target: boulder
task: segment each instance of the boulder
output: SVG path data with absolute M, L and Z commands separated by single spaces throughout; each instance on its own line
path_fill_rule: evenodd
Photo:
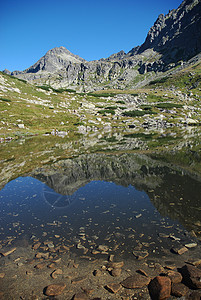
M 201 269 L 198 269 L 197 267 L 189 265 L 186 265 L 181 268 L 181 275 L 182 273 L 184 283 L 188 286 L 193 289 L 201 289 Z
M 141 288 L 149 284 L 150 280 L 150 278 L 136 273 L 137 274 L 135 274 L 131 276 L 130 276 L 121 282 L 122 286 L 129 289 Z
M 151 298 L 155 300 L 161 300 L 169 298 L 171 294 L 171 281 L 169 277 L 163 276 L 158 276 L 151 280 L 151 281 L 148 286 Z
M 176 297 L 180 297 L 184 296 L 188 293 L 189 289 L 188 287 L 181 283 L 174 283 L 172 284 L 171 295 L 172 295 Z

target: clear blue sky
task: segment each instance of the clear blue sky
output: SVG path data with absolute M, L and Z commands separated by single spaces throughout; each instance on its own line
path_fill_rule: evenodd
M 23 70 L 29 67 L 39 59 L 50 49 L 56 47 L 63 46 L 73 53 L 78 55 L 88 60 L 94 60 L 106 57 L 121 50 L 127 52 L 134 47 L 143 43 L 145 39 L 149 29 L 153 24 L 160 13 L 167 14 L 170 9 L 177 8 L 183 0 L 89 0 L 2 0 L 0 3 L 0 71 L 6 68 L 11 71 L 16 70 Z

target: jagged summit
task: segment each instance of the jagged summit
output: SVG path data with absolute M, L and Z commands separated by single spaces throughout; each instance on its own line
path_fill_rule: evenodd
M 144 43 L 140 46 L 135 47 L 126 54 L 123 50 L 117 53 L 111 55 L 107 58 L 88 62 L 82 58 L 72 53 L 64 47 L 56 47 L 50 50 L 31 67 L 22 72 L 16 71 L 11 73 L 7 70 L 4 72 L 10 74 L 37 84 L 46 84 L 51 85 L 56 88 L 71 88 L 81 91 L 88 91 L 99 90 L 105 88 L 113 88 L 118 89 L 133 88 L 142 86 L 154 79 L 163 76 L 167 76 L 163 74 L 180 66 L 182 66 L 195 56 L 201 53 L 201 0 L 184 0 L 178 8 L 172 10 L 166 15 L 161 14 L 149 31 Z
M 145 41 L 138 50 L 138 53 L 142 53 L 144 51 L 151 48 L 155 51 L 164 53 L 167 52 L 171 60 L 173 61 L 184 59 L 188 59 L 192 57 L 201 51 L 201 0 L 184 0 L 177 10 L 173 9 L 166 15 L 160 14 L 158 18 L 154 24 L 149 31 Z
M 16 75 L 24 73 L 36 73 L 40 71 L 53 72 L 58 71 L 58 70 L 68 66 L 71 63 L 79 63 L 86 62 L 86 60 L 72 53 L 64 47 L 62 46 L 60 47 L 56 47 L 47 51 L 47 53 L 35 63 L 35 64 L 28 68 L 24 71 L 23 72 L 17 71 L 12 72 L 11 75 Z M 10 72 L 8 70 L 4 70 L 5 74 Z

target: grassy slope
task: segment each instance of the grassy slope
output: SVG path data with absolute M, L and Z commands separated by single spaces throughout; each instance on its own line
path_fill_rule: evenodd
M 89 95 L 70 92 L 41 89 L 13 77 L 0 73 L 0 86 L 4 86 L 4 91 L 0 90 L 0 112 L 1 116 L 0 137 L 13 136 L 26 136 L 32 134 L 39 134 L 40 136 L 21 145 L 17 144 L 1 146 L 1 156 L 5 165 L 9 159 L 12 167 L 16 166 L 17 172 L 26 172 L 34 166 L 43 163 L 48 163 L 52 160 L 72 155 L 72 153 L 82 153 L 86 151 L 108 151 L 114 149 L 118 139 L 112 135 L 119 131 L 123 133 L 123 138 L 119 141 L 122 146 L 137 139 L 147 144 L 146 151 L 159 151 L 161 156 L 168 161 L 172 161 L 194 171 L 201 173 L 201 160 L 199 136 L 199 126 L 196 130 L 197 133 L 192 135 L 193 141 L 184 151 L 175 151 L 176 146 L 184 142 L 185 134 L 176 127 L 170 128 L 163 134 L 159 131 L 152 130 L 147 132 L 140 125 L 148 118 L 154 119 L 163 114 L 165 120 L 174 124 L 180 122 L 179 118 L 185 118 L 189 113 L 193 119 L 201 123 L 200 103 L 201 91 L 200 81 L 201 65 L 197 64 L 186 69 L 180 73 L 161 80 L 141 89 L 122 91 L 118 90 L 98 91 Z M 143 100 L 143 105 L 139 104 L 135 109 L 145 113 L 148 109 L 156 113 L 133 117 L 123 116 L 127 103 L 114 97 L 118 94 L 129 94 L 138 97 Z M 79 123 L 91 127 L 96 126 L 102 138 L 98 140 L 89 135 L 88 139 L 77 133 Z M 51 136 L 44 139 L 40 134 L 50 131 L 55 128 L 69 132 L 67 137 L 63 139 Z M 113 129 L 109 134 L 101 134 L 105 124 L 110 124 Z M 194 94 L 186 101 L 181 96 L 183 92 L 188 95 Z M 137 124 L 136 128 L 128 131 L 128 124 Z M 26 165 L 19 167 L 23 160 L 22 157 L 26 157 Z M 16 124 L 24 124 L 26 128 L 20 129 Z M 90 110 L 87 105 L 94 105 Z M 115 115 L 110 114 L 110 110 L 114 111 Z M 100 113 L 101 109 L 105 113 Z M 97 121 L 98 117 L 102 121 Z M 186 141 L 188 145 L 188 136 Z M 117 111 L 119 114 L 117 119 Z

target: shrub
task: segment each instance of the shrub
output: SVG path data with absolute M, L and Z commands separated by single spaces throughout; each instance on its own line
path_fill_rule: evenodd
M 150 110 L 148 111 L 142 111 L 134 110 L 136 111 L 131 111 L 123 112 L 123 114 L 124 116 L 133 117 L 143 116 L 147 114 L 156 114 L 156 112 Z
M 116 103 L 121 104 L 125 104 L 125 101 L 121 100 L 117 100 L 119 101 L 116 101 Z
M 98 111 L 99 114 L 103 114 L 103 115 L 107 113 L 108 114 L 110 114 L 115 115 L 115 111 L 111 109 L 105 109 Z
M 183 106 L 181 104 L 169 103 L 158 103 L 160 104 L 156 104 L 155 107 L 165 109 L 176 108 L 180 108 Z
M 4 98 L 0 97 L 0 100 L 3 101 L 7 102 L 11 102 L 11 100 L 9 99 Z

